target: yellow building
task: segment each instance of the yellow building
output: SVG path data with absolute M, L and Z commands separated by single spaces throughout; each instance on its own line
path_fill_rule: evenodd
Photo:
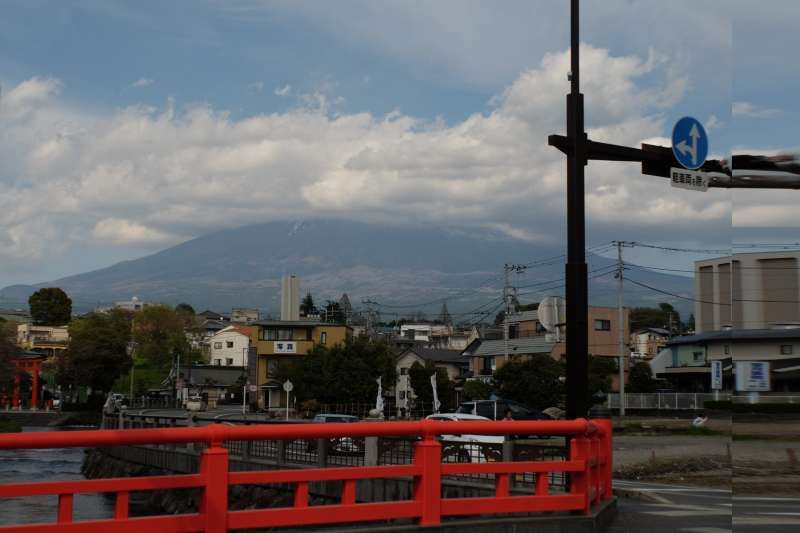
M 260 321 L 252 324 L 251 345 L 255 347 L 257 358 L 256 372 L 258 391 L 258 407 L 262 409 L 286 407 L 286 395 L 280 382 L 274 378 L 280 364 L 305 355 L 316 345 L 331 346 L 343 343 L 352 336 L 352 328 L 345 325 L 315 322 L 301 320 L 299 321 Z

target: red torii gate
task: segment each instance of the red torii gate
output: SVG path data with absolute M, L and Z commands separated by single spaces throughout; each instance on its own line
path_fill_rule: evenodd
M 12 406 L 16 408 L 20 407 L 21 403 L 21 386 L 20 373 L 24 372 L 32 376 L 31 397 L 31 408 L 37 408 L 39 403 L 40 375 L 42 364 L 47 358 L 46 354 L 42 354 L 35 352 L 26 352 L 21 355 L 12 359 L 14 364 L 16 373 L 12 395 Z

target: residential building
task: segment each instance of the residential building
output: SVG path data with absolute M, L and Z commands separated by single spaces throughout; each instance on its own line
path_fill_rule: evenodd
M 690 336 L 676 337 L 670 340 L 667 345 L 651 363 L 655 376 L 668 380 L 676 390 L 691 392 L 711 391 L 711 361 L 721 361 L 723 370 L 723 387 L 727 390 L 735 389 L 734 382 L 737 363 L 763 362 L 768 363 L 770 390 L 760 392 L 800 392 L 800 327 L 787 328 L 711 331 Z M 749 391 L 741 390 L 736 392 L 745 393 Z
M 67 326 L 40 326 L 27 323 L 17 325 L 17 338 L 16 342 L 19 347 L 25 350 L 46 354 L 48 357 L 56 355 L 60 352 L 67 349 L 69 339 L 69 335 Z
M 652 359 L 665 347 L 671 336 L 668 330 L 661 328 L 645 328 L 631 334 L 630 343 L 632 352 L 631 357 L 638 359 Z
M 403 416 L 404 411 L 413 407 L 413 403 L 417 396 L 412 388 L 409 375 L 409 371 L 415 362 L 424 365 L 426 361 L 432 361 L 436 367 L 445 369 L 450 380 L 455 381 L 464 377 L 467 372 L 469 364 L 466 358 L 462 357 L 460 350 L 433 349 L 416 346 L 403 350 L 397 357 L 396 367 L 398 379 L 394 388 L 395 404 L 398 411 L 398 416 Z M 454 402 L 458 403 L 457 397 Z
M 245 367 L 247 364 L 247 356 L 254 327 L 237 325 L 230 325 L 219 331 L 208 339 L 209 352 L 208 359 L 211 366 L 228 366 Z
M 195 318 L 194 326 L 189 329 L 186 334 L 192 348 L 200 351 L 207 357 L 210 351 L 209 339 L 228 325 L 227 323 L 220 320 L 209 319 L 196 315 Z
M 727 326 L 737 329 L 767 329 L 775 325 L 786 324 L 800 324 L 800 250 L 791 251 L 740 253 L 729 256 L 695 262 L 695 333 L 721 330 Z
M 290 361 L 306 354 L 315 345 L 332 346 L 343 343 L 352 336 L 352 328 L 342 324 L 331 324 L 305 320 L 287 321 L 275 321 L 269 320 L 252 323 L 251 344 L 254 348 L 257 359 L 255 373 L 259 390 L 258 407 L 267 409 L 276 407 L 285 406 L 285 394 L 282 389 L 282 384 L 274 378 L 281 362 Z
M 542 354 L 552 356 L 556 343 L 544 336 L 509 339 L 507 343 L 503 340 L 476 340 L 468 348 L 462 352 L 463 356 L 469 360 L 469 368 L 473 378 L 485 381 L 490 381 L 493 372 L 502 366 L 506 360 L 506 348 L 508 349 L 509 359 L 524 359 L 530 356 Z
M 216 312 L 212 310 L 206 310 L 195 314 L 195 318 L 206 320 L 215 320 L 221 322 L 229 322 L 230 318 L 228 315 L 221 313 Z
M 245 378 L 246 368 L 233 366 L 193 365 L 183 372 L 184 383 L 188 390 L 187 398 L 198 394 L 206 402 L 209 409 L 214 409 L 219 404 L 223 403 L 240 405 L 242 400 L 242 388 Z
M 144 308 L 153 304 L 140 300 L 137 296 L 133 296 L 130 300 L 124 301 L 119 301 L 114 303 L 114 308 L 128 311 L 133 312 L 137 312 L 143 310 Z
M 240 324 L 248 324 L 260 320 L 260 313 L 258 309 L 246 308 L 235 308 L 231 310 L 230 318 L 230 322 Z

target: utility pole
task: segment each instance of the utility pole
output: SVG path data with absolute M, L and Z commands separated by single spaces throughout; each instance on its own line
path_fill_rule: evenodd
M 622 241 L 613 241 L 617 248 L 618 262 L 617 274 L 618 286 L 618 328 L 619 356 L 618 362 L 619 370 L 619 386 L 620 416 L 625 416 L 625 354 L 624 349 L 625 345 L 624 338 L 624 334 L 623 291 L 623 278 L 624 266 L 622 252 L 622 248 L 627 244 Z
M 516 293 L 514 287 L 512 287 L 510 277 L 511 272 L 521 272 L 528 268 L 524 265 L 504 264 L 504 281 L 503 296 L 505 305 L 504 310 L 503 330 L 504 338 L 504 359 L 507 363 L 509 359 L 509 320 L 512 313 L 513 303 Z
M 571 86 L 570 93 L 567 97 L 567 139 L 570 146 L 567 152 L 567 227 L 568 239 L 567 262 L 565 266 L 567 335 L 566 340 L 566 418 L 571 419 L 587 416 L 589 407 L 588 394 L 588 294 L 587 268 L 585 257 L 585 207 L 584 168 L 587 163 L 585 151 L 584 107 L 583 96 L 580 92 L 580 48 L 579 31 L 580 25 L 579 0 L 571 0 L 571 70 L 568 76 Z
M 248 347 L 243 347 L 243 358 L 245 377 L 243 385 L 242 410 L 242 414 L 245 419 L 246 417 L 246 406 L 247 390 L 249 383 L 249 375 L 248 371 L 249 367 L 248 362 Z

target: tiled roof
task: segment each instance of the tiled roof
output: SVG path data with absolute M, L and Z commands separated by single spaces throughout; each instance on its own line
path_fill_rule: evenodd
M 423 359 L 443 363 L 465 363 L 467 362 L 466 358 L 463 358 L 460 350 L 437 349 L 431 348 L 426 348 L 418 346 L 407 349 L 406 352 L 410 351 L 416 354 Z
M 536 337 L 531 337 L 512 339 L 508 339 L 508 350 L 510 355 L 521 354 L 537 354 L 541 353 L 550 354 L 556 343 L 548 341 L 543 335 Z M 483 340 L 478 348 L 474 351 L 472 355 L 477 356 L 493 356 L 505 354 L 505 340 Z

